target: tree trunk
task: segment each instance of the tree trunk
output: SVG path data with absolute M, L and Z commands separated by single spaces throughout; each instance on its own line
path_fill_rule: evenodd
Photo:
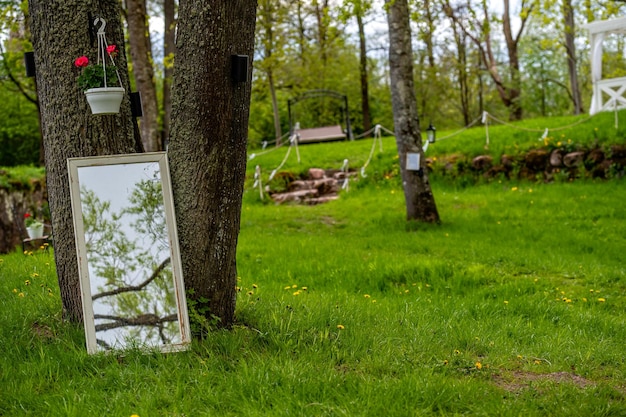
M 176 52 L 175 43 L 176 11 L 176 4 L 175 0 L 164 0 L 164 62 L 163 97 L 162 144 L 164 149 L 169 141 L 172 107 L 171 96 L 171 90 L 174 62 L 174 57 Z
M 247 128 L 249 116 L 252 62 L 248 63 L 247 82 L 235 82 L 231 76 L 231 54 L 253 56 L 256 6 L 256 0 L 188 0 L 180 3 L 177 39 L 177 54 L 174 77 L 172 127 L 169 153 L 185 284 L 198 310 L 209 318 L 219 318 L 218 326 L 228 327 L 233 323 L 236 294 L 236 248 L 239 230 L 243 188 L 246 164 Z
M 282 145 L 281 141 L 282 133 L 280 117 L 280 112 L 277 99 L 273 73 L 273 69 L 270 67 L 267 71 L 268 81 L 272 104 L 274 126 L 275 130 L 275 145 L 280 146 Z
M 577 69 L 577 63 L 575 43 L 575 31 L 574 10 L 571 0 L 564 0 L 563 8 L 565 28 L 564 26 L 565 36 L 565 47 L 567 55 L 567 62 L 570 84 L 571 93 L 574 109 L 574 114 L 578 115 L 584 112 L 578 80 Z
M 366 132 L 371 129 L 371 119 L 369 101 L 369 87 L 367 61 L 367 55 L 366 42 L 362 12 L 361 10 L 356 16 L 359 36 L 360 58 L 360 68 L 361 104 L 363 123 L 363 130 Z
M 414 86 L 413 75 L 413 61 L 409 15 L 407 0 L 385 0 L 388 6 L 389 46 L 389 57 L 392 103 L 394 118 L 394 127 L 403 183 L 407 214 L 407 220 L 417 220 L 427 222 L 436 223 L 440 220 L 432 191 L 429 184 L 422 145 Z M 417 153 L 420 157 L 419 172 L 406 169 L 407 153 Z
M 117 62 L 124 88 L 129 91 L 128 75 L 124 51 L 124 39 L 120 16 L 119 0 L 100 0 L 96 1 L 72 0 L 59 1 L 41 0 L 29 0 L 32 39 L 35 55 L 37 86 L 41 115 L 41 121 L 46 157 L 47 184 L 54 239 L 56 266 L 65 316 L 76 323 L 82 321 L 82 313 L 77 258 L 71 209 L 67 163 L 67 158 L 86 156 L 129 153 L 141 150 L 137 129 L 132 119 L 128 92 L 125 97 L 118 115 L 92 116 L 83 93 L 76 82 L 78 71 L 73 64 L 74 59 L 84 54 L 94 61 L 97 53 L 97 44 L 90 44 L 89 17 L 97 15 L 107 20 L 106 32 L 108 43 L 117 45 L 120 51 Z
M 143 114 L 140 124 L 143 147 L 146 152 L 153 152 L 161 150 L 160 139 L 158 129 L 158 109 L 152 62 L 152 56 L 150 35 L 146 5 L 146 0 L 126 0 L 129 40 L 134 76 L 137 88 L 141 95 Z

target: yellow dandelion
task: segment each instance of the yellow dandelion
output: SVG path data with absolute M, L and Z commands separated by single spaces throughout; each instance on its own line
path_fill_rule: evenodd
M 308 287 L 304 286 L 301 288 L 301 290 L 306 291 L 308 290 Z
M 448 363 L 448 360 L 444 360 L 443 363 L 444 365 L 448 365 L 449 361 Z
M 342 330 L 346 329 L 345 328 L 345 326 L 341 324 L 338 324 L 337 327 L 337 329 Z
M 541 364 L 541 361 L 537 359 L 535 361 L 534 359 L 534 364 L 538 365 Z
M 568 303 L 572 303 L 572 300 L 570 299 L 566 299 L 565 302 Z
M 403 292 L 408 293 L 409 293 L 409 290 L 407 289 Z
M 42 245 L 38 248 L 41 250 L 45 250 L 45 246 Z
M 288 290 L 292 288 L 291 286 L 288 286 L 284 287 L 284 290 Z
M 255 289 L 259 287 L 258 286 L 257 284 L 253 284 L 252 287 L 253 288 Z
M 517 359 L 521 359 L 524 357 L 521 355 L 517 355 Z
M 23 254 L 26 255 L 28 254 L 28 251 L 24 251 Z
M 136 414 L 133 414 L 129 417 L 140 417 L 140 416 Z
M 584 302 L 587 302 L 588 301 L 587 298 L 582 298 L 583 303 Z
M 254 292 L 252 291 L 248 291 L 247 294 L 248 295 L 250 296 L 254 294 Z
M 364 294 L 364 298 L 370 298 L 370 295 L 368 294 Z
M 21 291 L 18 295 L 18 296 L 23 298 L 24 296 L 25 298 L 25 294 L 22 292 Z
M 481 362 L 476 362 L 475 365 L 478 370 L 481 370 L 482 369 L 482 365 Z
M 295 296 L 297 296 L 301 294 L 301 291 L 296 291 L 292 294 Z
M 455 355 L 459 355 L 461 352 L 460 350 L 456 349 L 455 348 L 454 353 Z
M 27 280 L 23 283 L 27 286 L 29 286 L 31 283 L 31 281 L 29 280 Z
M 35 278 L 40 276 L 39 275 L 39 274 L 35 272 L 36 273 L 31 274 L 31 277 Z
M 509 302 L 510 301 L 504 300 L 504 304 L 507 305 Z
M 378 301 L 376 300 L 372 300 L 372 303 L 376 303 Z
M 15 293 L 19 292 L 18 291 L 15 287 L 12 292 Z
M 298 285 L 294 284 L 293 283 L 292 288 L 294 288 L 294 289 L 298 287 Z
M 512 186 L 511 191 L 517 191 L 518 189 L 518 187 L 513 187 Z
M 529 189 L 528 192 L 531 193 L 534 191 L 531 189 Z
M 600 302 L 604 302 L 607 300 L 604 298 L 598 298 L 597 301 Z
M 235 288 L 236 292 L 240 292 L 241 291 L 241 287 L 237 286 L 235 286 Z

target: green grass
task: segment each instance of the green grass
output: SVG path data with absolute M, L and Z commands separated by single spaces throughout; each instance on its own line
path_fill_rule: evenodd
M 168 355 L 128 352 L 122 355 L 86 355 L 81 329 L 62 321 L 52 255 L 39 250 L 30 255 L 16 253 L 0 257 L 0 415 L 67 416 L 164 416 L 349 415 L 353 416 L 460 415 L 520 416 L 567 415 L 626 415 L 625 319 L 626 231 L 623 180 L 550 184 L 494 183 L 462 188 L 434 180 L 433 186 L 443 223 L 439 226 L 406 224 L 403 196 L 396 179 L 355 185 L 336 202 L 314 207 L 264 205 L 253 190 L 246 191 L 238 250 L 239 292 L 236 327 L 229 331 L 215 331 L 205 340 L 194 342 L 191 351 Z

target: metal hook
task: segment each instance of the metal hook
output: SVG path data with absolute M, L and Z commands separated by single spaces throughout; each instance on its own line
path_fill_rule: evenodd
M 102 18 L 101 17 L 97 17 L 94 21 L 93 25 L 96 27 L 98 23 L 101 23 L 101 25 L 97 32 L 98 35 L 105 34 L 106 21 Z

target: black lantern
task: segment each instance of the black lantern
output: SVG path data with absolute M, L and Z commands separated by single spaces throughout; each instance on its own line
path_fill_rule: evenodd
M 430 144 L 435 143 L 436 139 L 436 130 L 432 123 L 429 123 L 429 125 L 427 129 L 426 128 L 426 133 L 427 139 Z

